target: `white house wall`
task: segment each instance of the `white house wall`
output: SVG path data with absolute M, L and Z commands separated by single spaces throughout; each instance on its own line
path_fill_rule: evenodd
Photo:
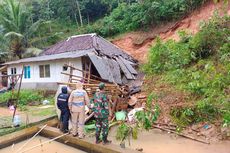
M 26 80 L 23 75 L 22 82 L 22 88 L 29 89 L 53 89 L 57 88 L 57 82 L 64 82 L 68 81 L 69 77 L 60 73 L 63 72 L 63 68 L 64 64 L 70 64 L 79 69 L 82 70 L 82 65 L 81 58 L 78 58 L 74 59 L 63 59 L 50 61 L 38 62 L 33 62 L 24 64 L 24 66 L 30 66 L 30 78 L 26 78 Z M 40 78 L 39 69 L 39 65 L 48 65 L 46 64 L 50 65 L 50 77 L 48 78 Z M 7 74 L 10 75 L 11 73 L 11 68 L 15 68 L 14 67 L 17 69 L 16 72 L 17 74 L 21 74 L 22 72 L 22 64 L 15 64 L 13 65 L 9 65 L 7 68 Z M 73 71 L 73 74 L 78 76 L 82 76 L 82 72 L 78 71 L 74 70 L 76 71 Z M 64 71 L 67 73 L 71 72 L 70 71 L 68 68 L 68 71 Z

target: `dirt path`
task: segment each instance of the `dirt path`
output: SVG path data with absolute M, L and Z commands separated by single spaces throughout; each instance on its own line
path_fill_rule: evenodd
M 131 145 L 130 147 L 128 141 L 125 142 L 126 147 L 133 148 L 131 149 L 141 148 L 143 149 L 143 153 L 230 153 L 230 141 L 225 141 L 217 143 L 209 144 L 211 145 L 204 144 L 187 139 L 181 137 L 177 137 L 177 136 L 173 134 L 169 134 L 156 129 L 152 129 L 154 130 L 147 131 L 143 131 L 139 132 L 137 140 L 131 140 Z M 114 144 L 119 144 L 119 140 L 118 142 L 115 138 L 116 131 L 114 127 L 110 132 L 110 139 L 112 139 Z

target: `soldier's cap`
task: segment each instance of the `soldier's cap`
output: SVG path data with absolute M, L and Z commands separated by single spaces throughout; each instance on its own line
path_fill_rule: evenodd
M 101 84 L 100 82 L 98 86 L 99 88 L 100 89 L 104 89 L 105 85 L 102 81 Z

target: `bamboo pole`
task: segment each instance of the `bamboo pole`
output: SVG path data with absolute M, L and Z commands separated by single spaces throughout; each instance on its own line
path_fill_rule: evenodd
M 48 124 L 45 125 L 32 137 L 24 144 L 15 152 L 18 152 L 23 149 L 26 145 L 36 137 L 47 125 Z
M 76 75 L 63 72 L 61 72 L 61 74 L 68 75 L 68 76 L 72 76 L 72 78 L 70 79 L 74 80 L 73 76 L 74 77 L 81 79 L 84 79 L 84 77 L 78 76 Z M 98 82 L 99 83 L 101 81 L 93 79 L 89 79 L 89 81 L 96 82 L 97 83 Z M 87 78 L 86 80 L 88 80 Z M 79 81 L 78 79 L 77 81 Z M 71 81 L 70 83 L 72 83 Z M 76 80 L 76 79 L 75 78 L 75 80 Z
M 72 83 L 62 82 L 58 82 L 58 84 L 70 85 L 74 85 L 77 83 Z M 88 87 L 98 86 L 98 84 L 83 84 L 83 86 L 90 86 Z M 105 84 L 105 87 L 118 87 L 116 85 L 110 84 Z
M 17 99 L 15 107 L 13 114 L 12 121 L 13 123 L 15 115 L 18 103 L 18 98 L 19 100 L 21 86 L 23 74 L 25 73 L 23 73 L 24 71 L 24 64 L 22 67 L 22 71 L 20 80 L 19 87 L 17 95 Z
M 89 80 L 90 80 L 91 70 L 91 62 L 90 62 L 88 75 L 88 83 L 90 83 Z
M 58 139 L 69 134 L 70 133 L 67 133 L 63 134 L 52 139 L 44 142 L 42 143 L 29 148 L 28 148 L 25 150 L 19 153 L 23 153 L 31 150 L 35 148 L 43 145 L 49 143 Z
M 65 66 L 70 67 L 71 67 L 76 70 L 84 73 L 89 73 L 87 71 L 81 70 L 75 67 L 71 66 L 67 64 L 65 64 Z M 107 81 L 108 83 L 108 81 L 101 78 L 95 75 L 91 74 L 92 77 L 99 79 L 103 81 Z

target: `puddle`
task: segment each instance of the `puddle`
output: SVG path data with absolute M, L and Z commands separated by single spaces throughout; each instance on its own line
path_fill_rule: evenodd
M 85 153 L 85 152 L 74 148 L 58 142 L 54 141 L 53 142 L 44 144 L 44 145 L 37 147 L 29 151 L 28 151 L 24 153 Z M 27 142 L 27 140 L 21 142 L 6 148 L 0 150 L 0 153 L 16 153 L 19 148 Z M 26 150 L 26 149 L 37 145 L 43 142 L 50 140 L 50 139 L 44 137 L 38 136 L 37 137 L 26 145 L 21 151 Z M 18 152 L 20 153 L 20 151 Z

